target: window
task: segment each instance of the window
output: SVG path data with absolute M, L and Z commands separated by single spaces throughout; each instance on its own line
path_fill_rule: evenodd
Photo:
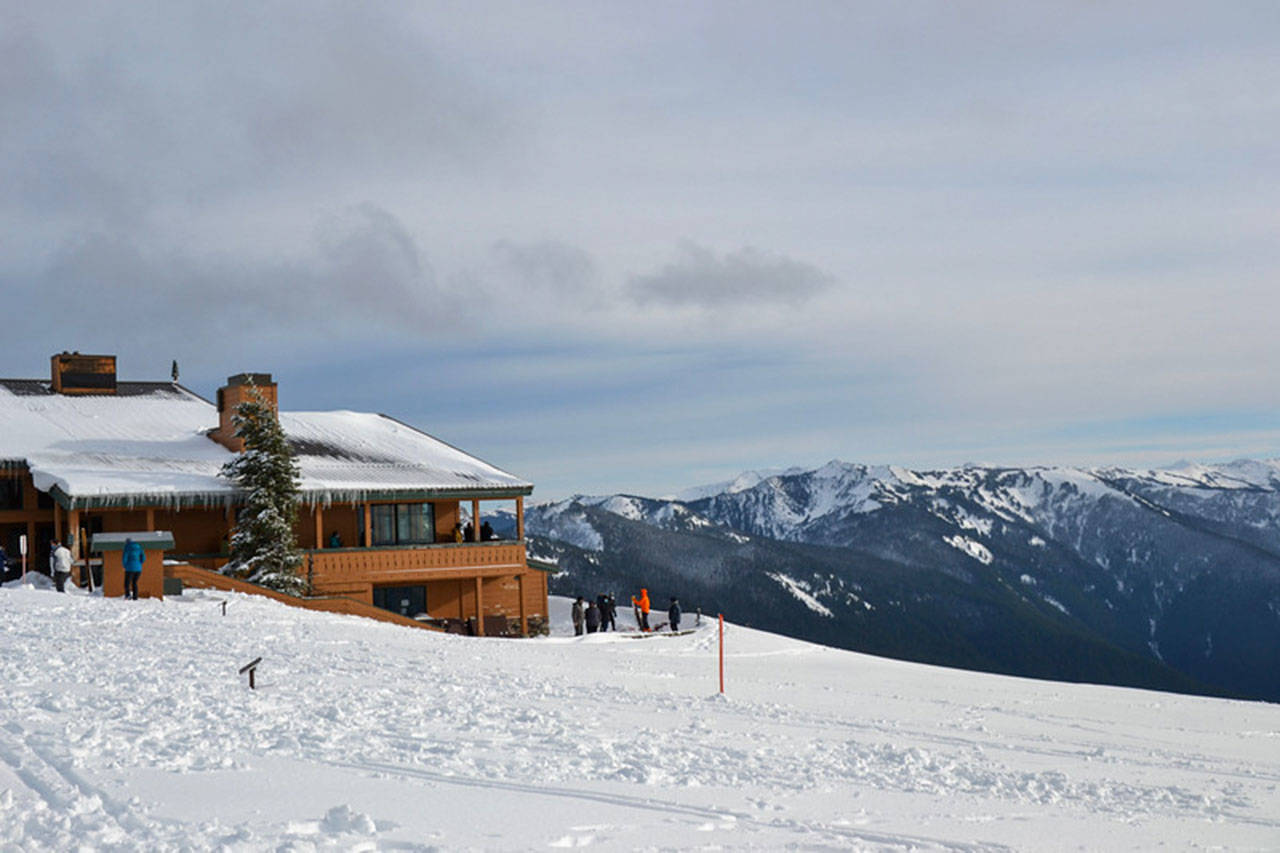
M 434 518 L 433 505 L 428 503 L 376 504 L 371 506 L 371 514 L 373 545 L 392 545 L 429 544 L 434 542 Z
M 426 591 L 425 586 L 377 587 L 373 589 L 373 604 L 380 608 L 406 616 L 413 617 L 426 613 Z
M 0 478 L 0 509 L 7 510 L 23 510 L 23 480 L 13 477 Z

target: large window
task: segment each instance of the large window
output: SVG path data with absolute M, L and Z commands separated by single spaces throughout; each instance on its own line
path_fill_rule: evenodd
M 376 504 L 371 506 L 371 514 L 373 545 L 394 545 L 427 544 L 435 542 L 433 505 L 429 503 L 405 504 Z
M 414 617 L 426 613 L 426 586 L 375 587 L 372 592 L 373 604 L 377 607 L 407 616 Z

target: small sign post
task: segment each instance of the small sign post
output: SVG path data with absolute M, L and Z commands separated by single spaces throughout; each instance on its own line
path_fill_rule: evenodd
M 22 560 L 22 582 L 26 583 L 26 573 L 28 546 L 28 539 L 26 534 L 19 535 L 19 548 Z
M 255 674 L 258 664 L 260 664 L 263 658 L 259 656 L 239 670 L 239 674 L 248 674 L 248 681 L 250 689 L 256 689 L 255 680 Z

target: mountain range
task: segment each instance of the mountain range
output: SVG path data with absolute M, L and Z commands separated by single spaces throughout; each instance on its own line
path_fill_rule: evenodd
M 660 610 L 676 595 L 687 612 L 725 613 L 738 622 L 829 645 L 910 660 L 1018 675 L 1280 701 L 1280 461 L 1243 460 L 1219 465 L 1184 464 L 1165 469 L 968 466 L 931 472 L 833 461 L 818 468 L 746 473 L 731 481 L 656 499 L 629 495 L 583 496 L 529 507 L 526 520 L 531 556 L 556 564 L 552 592 L 590 597 L 611 590 L 622 605 L 644 585 Z

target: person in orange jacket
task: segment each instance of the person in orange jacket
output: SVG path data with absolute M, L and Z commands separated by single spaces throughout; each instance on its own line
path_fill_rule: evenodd
M 646 588 L 642 588 L 639 599 L 633 596 L 631 600 L 634 608 L 638 615 L 637 620 L 641 631 L 647 632 L 650 630 L 648 616 L 650 609 L 650 602 Z

